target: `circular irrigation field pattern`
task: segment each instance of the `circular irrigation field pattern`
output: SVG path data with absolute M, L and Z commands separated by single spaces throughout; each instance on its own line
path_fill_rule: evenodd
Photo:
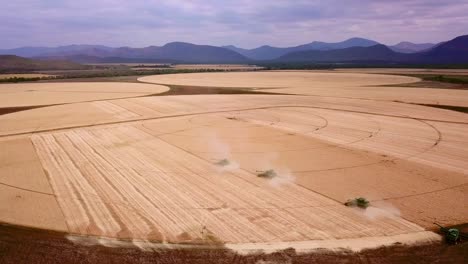
M 64 98 L 33 96 L 25 101 L 10 101 L 7 97 L 19 91 L 9 86 L 0 93 L 0 101 L 10 107 L 61 103 L 0 116 L 0 222 L 63 232 L 75 243 L 88 243 L 90 239 L 113 245 L 130 241 L 152 247 L 220 246 L 241 252 L 260 250 L 273 251 L 292 247 L 299 251 L 346 248 L 354 250 L 393 244 L 439 241 L 441 237 L 432 232 L 434 222 L 450 225 L 465 223 L 468 219 L 462 203 L 467 190 L 468 152 L 468 115 L 461 113 L 418 105 L 413 101 L 434 100 L 452 102 L 459 91 L 450 91 L 442 98 L 437 89 L 427 89 L 425 98 L 417 98 L 412 88 L 397 87 L 401 83 L 415 82 L 415 78 L 374 74 L 290 72 L 184 74 L 145 77 L 139 80 L 156 84 L 104 84 L 92 83 L 21 85 L 22 93 L 32 90 L 48 93 L 57 92 Z M 158 84 L 224 87 L 242 87 L 289 94 L 267 94 L 144 96 L 164 92 L 167 88 Z M 372 205 L 365 210 L 344 206 L 345 201 L 364 196 Z M 396 102 L 407 90 L 409 103 Z M 258 176 L 267 171 L 273 172 L 271 178 Z M 80 98 L 74 93 L 87 93 Z

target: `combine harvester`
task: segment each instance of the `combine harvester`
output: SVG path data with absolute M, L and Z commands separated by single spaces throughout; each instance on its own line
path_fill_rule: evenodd
M 456 228 L 450 228 L 444 227 L 436 223 L 433 223 L 441 228 L 440 229 L 440 230 L 444 235 L 446 242 L 450 244 L 457 244 L 461 242 L 461 238 L 463 238 L 465 241 L 468 237 L 468 234 L 460 232 L 460 230 Z

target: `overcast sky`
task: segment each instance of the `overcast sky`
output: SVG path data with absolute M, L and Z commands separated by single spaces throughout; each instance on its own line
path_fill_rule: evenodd
M 183 41 L 199 44 L 222 45 L 232 44 L 237 46 L 249 48 L 265 44 L 277 46 L 289 46 L 307 43 L 315 40 L 326 41 L 340 41 L 352 37 L 362 37 L 372 39 L 385 44 L 395 44 L 403 40 L 415 42 L 437 42 L 454 38 L 459 35 L 468 34 L 468 0 L 462 0 L 316 0 L 196 0 L 192 1 L 174 0 L 165 1 L 147 0 L 6 0 L 1 2 L 0 15 L 0 48 L 10 48 L 24 46 L 52 46 L 74 44 L 100 44 L 117 47 L 124 46 L 140 47 L 152 45 L 160 45 L 174 41 Z

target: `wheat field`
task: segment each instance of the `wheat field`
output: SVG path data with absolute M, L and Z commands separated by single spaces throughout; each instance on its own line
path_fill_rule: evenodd
M 420 89 L 426 95 L 417 97 L 413 90 L 400 87 L 386 87 L 378 85 L 416 82 L 415 78 L 369 74 L 339 73 L 315 73 L 300 71 L 296 72 L 184 74 L 146 77 L 142 80 L 156 83 L 203 86 L 244 87 L 273 91 L 289 90 L 290 95 L 217 95 L 139 96 L 159 88 L 107 83 L 105 89 L 129 94 L 130 89 L 141 89 L 129 98 L 92 100 L 88 102 L 65 101 L 63 105 L 45 107 L 0 116 L 0 221 L 22 225 L 63 231 L 76 235 L 182 244 L 224 244 L 240 248 L 244 245 L 263 247 L 293 243 L 311 248 L 318 241 L 342 246 L 355 244 L 368 239 L 397 242 L 405 235 L 417 241 L 440 239 L 431 230 L 435 221 L 446 225 L 467 222 L 468 218 L 463 202 L 467 190 L 468 156 L 468 116 L 463 113 L 396 101 L 399 96 L 406 96 L 407 100 L 430 100 L 434 97 L 445 103 L 465 103 L 464 91 L 448 91 L 443 98 L 436 89 Z M 372 206 L 365 210 L 343 206 L 346 200 L 362 196 L 369 200 Z M 95 93 L 96 84 L 74 84 L 77 91 Z M 63 84 L 49 86 L 45 83 L 41 89 L 51 91 L 67 85 Z M 273 179 L 258 177 L 259 173 L 274 170 Z M 22 84 L 21 90 L 33 88 L 35 84 Z M 345 92 L 352 96 L 334 96 Z

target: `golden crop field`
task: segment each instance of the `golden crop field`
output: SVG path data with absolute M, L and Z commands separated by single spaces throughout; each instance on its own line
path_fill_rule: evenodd
M 133 97 L 161 93 L 170 89 L 166 86 L 162 86 L 139 83 L 99 83 L 88 82 L 84 83 L 50 83 L 6 84 L 0 84 L 0 108 L 5 107 L 33 106 L 80 102 L 92 101 L 108 99 L 123 98 Z
M 60 92 L 60 98 L 33 97 L 16 101 L 7 93 L 0 92 L 2 106 L 45 104 L 54 99 L 63 104 L 0 115 L 0 221 L 38 228 L 58 230 L 74 235 L 181 244 L 222 244 L 235 250 L 297 247 L 303 249 L 351 247 L 374 247 L 396 243 L 437 241 L 441 238 L 433 232 L 435 222 L 447 225 L 466 223 L 468 219 L 464 201 L 468 188 L 468 114 L 419 105 L 413 103 L 433 103 L 468 106 L 468 91 L 399 87 L 403 83 L 418 82 L 417 78 L 399 76 L 357 73 L 322 73 L 302 71 L 206 73 L 148 76 L 139 80 L 157 84 L 82 83 L 64 84 L 34 84 L 8 85 L 9 91 L 24 94 L 31 89 Z M 241 87 L 274 93 L 263 94 L 141 96 L 168 90 L 163 84 L 222 87 Z M 346 200 L 364 196 L 372 205 L 365 210 L 344 206 Z M 274 170 L 274 178 L 261 178 L 258 173 Z M 66 97 L 67 91 L 80 93 L 83 97 Z
M 220 73 L 198 73 L 186 74 L 181 76 L 169 75 L 143 77 L 138 80 L 146 82 L 152 82 L 160 84 L 187 85 L 222 87 L 234 87 L 251 88 L 265 92 L 280 93 L 336 98 L 365 99 L 377 101 L 395 101 L 409 103 L 432 104 L 459 106 L 468 106 L 468 90 L 462 90 L 417 88 L 402 87 L 397 85 L 417 82 L 420 78 L 392 75 L 370 74 L 362 73 L 332 72 L 280 71 L 274 72 L 268 71 L 266 72 L 242 72 Z M 382 87 L 383 85 L 392 87 Z
M 364 68 L 360 69 L 356 68 L 354 69 L 337 69 L 334 71 L 343 72 L 368 73 L 389 74 L 429 74 L 433 75 L 437 74 L 444 75 L 468 75 L 468 69 L 428 69 L 396 68 L 398 69 L 392 68 L 366 69 Z

